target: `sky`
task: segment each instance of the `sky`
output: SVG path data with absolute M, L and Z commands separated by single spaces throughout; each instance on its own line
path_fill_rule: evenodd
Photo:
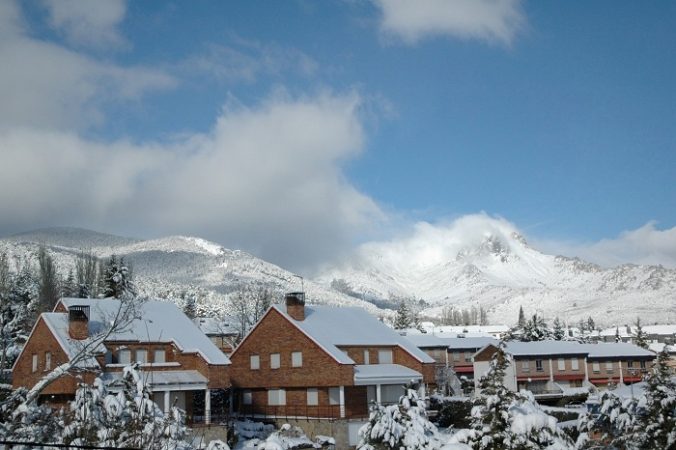
M 53 226 L 77 226 L 120 235 L 149 238 L 175 234 L 200 236 L 303 273 L 351 254 L 356 246 L 369 242 L 392 242 L 414 238 L 420 229 L 450 230 L 467 216 L 488 224 L 507 221 L 541 251 L 579 257 L 605 265 L 633 262 L 676 267 L 676 6 L 673 2 L 468 0 L 382 0 L 194 2 L 123 1 L 49 0 L 0 3 L 0 235 Z

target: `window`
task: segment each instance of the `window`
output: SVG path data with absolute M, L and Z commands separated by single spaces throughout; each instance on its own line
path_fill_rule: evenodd
M 366 365 L 370 364 L 370 357 L 369 350 L 364 350 L 364 364 Z
M 612 372 L 613 370 L 613 362 L 611 361 L 607 361 L 606 364 L 606 371 L 608 372 Z
M 641 369 L 645 369 L 646 367 L 646 362 L 644 361 L 640 361 L 640 367 Z
M 307 405 L 312 406 L 317 406 L 319 402 L 318 399 L 318 389 L 314 388 L 308 388 L 307 391 Z
M 166 361 L 166 354 L 165 350 L 161 349 L 156 349 L 154 352 L 153 359 L 154 363 L 165 363 Z
M 273 406 L 281 406 L 286 405 L 286 393 L 284 389 L 272 389 L 268 391 L 268 405 Z
M 303 357 L 302 352 L 298 351 L 299 352 L 292 352 L 291 355 L 291 362 L 292 367 L 302 367 L 303 363 Z
M 468 351 L 465 352 L 465 356 L 464 358 L 465 362 L 470 362 L 472 359 L 472 353 Z
M 634 366 L 634 361 L 629 360 L 627 363 L 627 367 L 629 368 L 633 368 Z
M 600 372 L 600 366 L 599 362 L 593 362 L 592 364 L 592 368 L 593 372 Z
M 38 356 L 37 354 L 33 354 L 32 357 L 32 372 L 36 372 L 38 369 Z
M 458 352 L 453 352 L 453 361 L 459 361 L 460 357 L 460 353 Z
M 242 403 L 245 405 L 252 405 L 253 401 L 252 396 L 252 392 L 250 391 L 243 391 L 242 394 Z
M 332 405 L 339 405 L 340 403 L 340 388 L 338 387 L 333 387 L 329 388 L 329 404 Z
M 575 371 L 579 370 L 579 360 L 576 358 L 575 358 L 571 360 L 571 362 L 572 370 Z
M 250 366 L 251 370 L 258 370 L 260 367 L 260 356 L 258 355 L 251 355 L 250 358 Z
M 50 370 L 51 370 L 51 352 L 46 352 L 45 355 L 45 371 Z
M 119 351 L 119 355 L 118 360 L 120 364 L 130 364 L 131 362 L 131 351 L 128 349 L 120 349 Z
M 541 372 L 543 371 L 543 367 L 542 360 L 536 360 L 536 371 Z
M 529 362 L 528 360 L 524 360 L 523 362 L 522 360 L 522 371 L 526 372 L 530 371 L 530 367 Z
M 378 353 L 378 363 L 381 364 L 392 364 L 393 360 L 392 359 L 392 350 L 379 350 Z
M 270 365 L 271 369 L 276 369 L 280 368 L 280 354 L 278 353 L 274 353 L 270 355 Z
M 136 350 L 136 361 L 140 363 L 144 364 L 148 362 L 148 353 L 146 349 L 140 349 Z
M 566 367 L 565 360 L 564 358 L 559 358 L 558 361 L 558 370 L 561 371 L 565 371 Z

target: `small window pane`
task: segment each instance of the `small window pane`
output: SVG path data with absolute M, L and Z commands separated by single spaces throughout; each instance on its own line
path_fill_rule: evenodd
M 571 360 L 572 366 L 572 370 L 579 370 L 579 362 L 577 358 L 575 358 Z
M 366 365 L 370 364 L 370 357 L 369 350 L 364 350 L 364 364 Z
M 32 357 L 32 372 L 36 372 L 38 369 L 38 356 L 37 354 L 33 354 Z
M 611 361 L 607 361 L 606 364 L 606 370 L 608 371 L 612 371 L 613 369 L 613 362 Z
M 147 356 L 148 354 L 146 349 L 140 349 L 136 350 L 136 361 L 143 364 L 147 363 Z
M 252 392 L 250 391 L 243 391 L 243 393 L 242 400 L 244 405 L 250 405 L 253 403 L 252 398 Z
M 459 361 L 460 357 L 460 353 L 458 352 L 453 352 L 453 360 L 455 361 Z
M 122 364 L 130 364 L 131 362 L 131 351 L 128 349 L 123 349 L 119 350 L 119 363 Z
M 597 362 L 593 362 L 592 364 L 592 368 L 593 372 L 599 372 L 600 370 L 600 364 Z
M 260 367 L 260 359 L 259 355 L 251 355 L 250 358 L 250 368 L 253 370 L 258 370 Z
M 155 350 L 154 353 L 154 360 L 153 358 L 154 363 L 165 363 L 166 361 L 166 355 L 165 350 L 161 349 L 162 350 Z
M 307 405 L 314 406 L 318 405 L 319 401 L 318 400 L 318 389 L 314 388 L 308 388 L 307 391 Z
M 286 397 L 284 389 L 272 389 L 268 391 L 268 405 L 273 406 L 282 406 L 286 404 Z
M 565 371 L 565 359 L 561 358 L 559 358 L 558 361 L 558 370 L 561 371 Z
M 338 387 L 331 387 L 333 388 L 329 388 L 329 404 L 332 405 L 339 405 L 340 403 L 340 388 Z
M 45 370 L 50 370 L 51 368 L 51 354 L 50 352 L 46 352 L 45 355 Z
M 302 367 L 303 363 L 303 357 L 302 352 L 292 352 L 291 356 L 292 362 L 292 367 Z
M 536 360 L 536 371 L 543 371 L 543 367 L 542 360 Z
M 280 368 L 280 355 L 279 353 L 275 353 L 270 355 L 270 363 L 271 369 L 276 369 Z
M 522 361 L 522 371 L 530 371 L 529 361 L 525 360 L 527 361 Z
M 378 364 L 392 364 L 392 350 L 379 350 L 378 354 L 379 358 Z

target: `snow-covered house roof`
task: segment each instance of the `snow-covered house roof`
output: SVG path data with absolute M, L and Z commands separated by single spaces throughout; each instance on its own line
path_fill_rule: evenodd
M 198 317 L 192 320 L 203 333 L 209 336 L 235 336 L 240 334 L 235 325 L 234 319 L 227 318 L 223 319 L 219 319 L 211 317 Z
M 546 341 L 522 342 L 507 342 L 506 347 L 506 352 L 516 357 L 521 356 L 546 356 L 581 355 L 593 359 L 602 359 L 623 357 L 639 358 L 654 358 L 654 353 L 632 344 L 626 343 L 606 343 L 584 344 L 573 341 L 559 341 L 550 340 Z
M 372 365 L 355 365 L 355 385 L 391 384 L 404 384 L 411 381 L 419 381 L 423 379 L 423 375 L 412 369 L 396 364 L 376 364 Z
M 106 338 L 106 342 L 173 343 L 182 352 L 200 354 L 208 364 L 225 365 L 230 364 L 229 358 L 219 350 L 203 332 L 173 303 L 149 300 L 138 304 L 138 314 L 128 327 L 113 333 Z M 110 322 L 120 308 L 121 301 L 113 299 L 94 299 L 64 298 L 59 301 L 68 310 L 73 306 L 89 306 L 89 335 L 93 336 L 106 330 Z M 63 312 L 43 313 L 44 320 L 66 353 L 72 358 L 79 350 L 85 341 L 73 339 L 69 336 L 68 313 Z M 104 352 L 104 348 L 100 347 L 97 351 Z
M 430 329 L 426 329 L 427 332 L 438 335 L 442 334 L 447 335 L 463 335 L 467 337 L 494 337 L 503 335 L 509 331 L 509 327 L 505 325 L 468 325 L 466 326 L 436 326 Z
M 287 313 L 284 308 L 274 304 L 271 308 L 279 312 L 341 364 L 356 364 L 346 353 L 338 348 L 342 346 L 398 346 L 410 354 L 419 361 L 425 363 L 434 363 L 433 359 L 423 352 L 404 337 L 400 335 L 363 309 L 355 307 L 334 307 L 314 305 L 305 305 L 305 320 L 296 320 Z
M 467 338 L 463 337 L 444 337 L 426 334 L 419 335 L 407 335 L 406 338 L 419 348 L 423 349 L 428 348 L 445 348 L 448 350 L 478 349 L 492 343 L 497 344 L 498 340 L 491 337 L 471 337 Z

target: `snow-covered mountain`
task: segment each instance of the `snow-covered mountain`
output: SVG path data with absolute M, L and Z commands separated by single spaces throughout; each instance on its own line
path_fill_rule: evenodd
M 500 219 L 469 216 L 445 228 L 420 223 L 411 237 L 386 242 L 374 242 L 363 245 L 349 261 L 325 270 L 314 280 L 301 280 L 297 275 L 242 251 L 226 249 L 219 245 L 196 237 L 174 236 L 151 240 L 126 238 L 73 228 L 46 229 L 0 239 L 0 252 L 7 252 L 12 260 L 20 261 L 26 256 L 36 261 L 38 246 L 43 243 L 54 257 L 60 272 L 65 275 L 72 268 L 80 249 L 88 248 L 99 257 L 108 257 L 113 253 L 132 263 L 136 284 L 142 294 L 175 299 L 180 305 L 185 294 L 195 294 L 204 311 L 228 311 L 228 295 L 242 288 L 253 286 L 269 287 L 280 299 L 283 292 L 304 288 L 309 302 L 363 307 L 376 314 L 389 314 L 378 307 L 397 307 L 389 299 L 399 296 L 423 299 L 431 305 L 424 313 L 431 316 L 440 315 L 444 306 L 452 305 L 461 308 L 480 306 L 488 310 L 488 317 L 491 323 L 514 324 L 521 305 L 527 314 L 544 314 L 548 320 L 558 316 L 572 324 L 591 316 L 601 326 L 630 323 L 638 316 L 646 323 L 676 323 L 676 270 L 657 266 L 623 265 L 612 268 L 604 268 L 575 258 L 547 255 L 531 247 L 513 225 Z
M 181 304 L 185 295 L 195 295 L 198 300 L 198 308 L 204 313 L 229 313 L 228 295 L 243 288 L 252 287 L 267 287 L 281 300 L 283 292 L 305 289 L 307 302 L 341 305 L 360 306 L 376 314 L 381 312 L 372 304 L 346 295 L 308 280 L 303 280 L 294 274 L 242 251 L 226 249 L 215 243 L 197 237 L 174 236 L 151 240 L 141 240 L 114 236 L 76 228 L 53 228 L 11 236 L 0 240 L 0 252 L 6 252 L 15 267 L 27 257 L 36 265 L 39 246 L 44 245 L 55 261 L 58 270 L 63 277 L 74 268 L 77 256 L 84 248 L 101 258 L 107 258 L 114 254 L 131 264 L 135 282 L 140 294 L 155 297 L 170 298 Z
M 468 216 L 445 228 L 420 223 L 412 237 L 389 242 L 370 243 L 363 245 L 349 261 L 324 271 L 318 280 L 327 286 L 333 285 L 358 297 L 372 300 L 379 304 L 394 296 L 422 298 L 432 306 L 424 312 L 432 316 L 439 315 L 445 305 L 454 305 L 461 308 L 484 306 L 491 322 L 512 324 L 517 320 L 519 305 L 528 314 L 544 314 L 548 320 L 558 316 L 572 325 L 591 315 L 597 323 L 609 325 L 631 323 L 638 315 L 646 323 L 676 322 L 676 270 L 657 266 L 623 265 L 612 268 L 605 268 L 573 258 L 543 254 L 530 246 L 519 232 L 507 221 L 480 216 Z

